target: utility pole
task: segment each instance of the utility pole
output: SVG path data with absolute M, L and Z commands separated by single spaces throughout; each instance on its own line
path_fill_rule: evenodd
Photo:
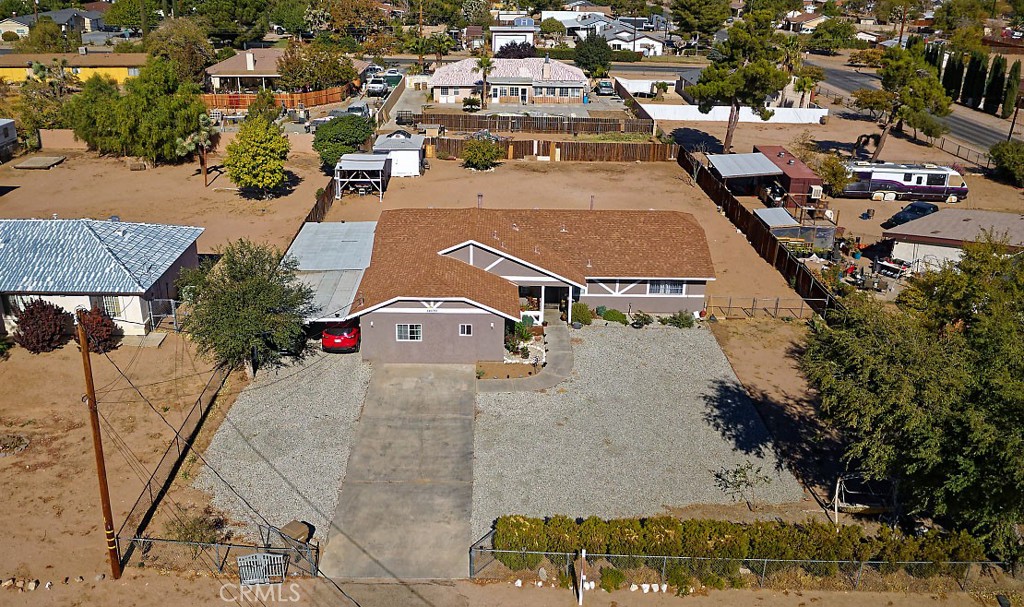
M 103 513 L 105 534 L 112 575 L 113 579 L 119 579 L 122 573 L 119 552 L 115 536 L 105 464 L 99 422 L 97 405 L 90 358 L 88 338 L 83 320 L 84 310 L 78 310 L 76 315 L 79 343 L 82 354 L 86 391 L 86 397 L 89 411 L 102 509 Z
M 34 3 L 34 19 L 35 17 L 34 25 L 38 25 L 38 16 L 39 0 L 35 0 Z

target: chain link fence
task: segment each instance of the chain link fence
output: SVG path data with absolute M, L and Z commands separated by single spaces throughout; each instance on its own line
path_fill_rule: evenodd
M 260 546 L 224 543 L 212 543 L 192 542 L 155 538 L 133 538 L 120 546 L 121 550 L 131 549 L 135 556 L 132 562 L 137 567 L 169 571 L 204 572 L 228 575 L 238 575 L 237 558 L 257 553 L 266 553 L 284 555 L 287 561 L 289 574 L 314 576 L 318 573 L 319 547 L 315 544 L 284 546 Z
M 585 569 L 588 579 L 600 582 L 601 571 L 613 568 L 623 574 L 624 585 L 664 584 L 684 595 L 702 587 L 723 589 L 757 587 L 778 590 L 814 590 L 898 592 L 1024 592 L 1024 578 L 1009 563 L 987 562 L 927 562 L 871 561 L 793 560 L 747 558 L 717 558 L 596 554 L 587 554 Z M 470 577 L 474 579 L 545 581 L 571 587 L 579 557 L 577 553 L 510 551 L 493 549 L 491 532 L 470 548 Z

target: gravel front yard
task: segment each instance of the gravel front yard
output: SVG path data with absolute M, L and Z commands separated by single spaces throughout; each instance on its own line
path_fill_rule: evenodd
M 802 489 L 789 470 L 778 469 L 770 438 L 712 333 L 700 328 L 683 330 L 655 325 L 638 331 L 625 326 L 591 327 L 572 332 L 575 367 L 571 379 L 543 393 L 480 393 L 477 397 L 472 531 L 475 539 L 487 532 L 496 517 L 506 514 L 618 517 L 658 514 L 668 507 L 731 502 L 731 498 L 715 485 L 714 472 L 750 461 L 771 477 L 771 484 L 758 490 L 758 501 L 770 503 L 796 502 L 802 498 Z
M 355 426 L 360 414 L 370 376 L 370 366 L 362 362 L 358 354 L 347 355 L 327 354 L 318 352 L 301 363 L 259 373 L 255 381 L 241 393 L 204 455 L 214 468 L 261 514 L 277 527 L 294 519 L 307 521 L 315 525 L 317 538 L 326 538 L 330 521 L 334 514 L 341 482 L 344 478 Z M 232 521 L 245 524 L 253 538 L 258 537 L 255 525 L 260 520 L 208 469 L 204 468 L 195 485 L 213 495 L 213 506 L 230 514 Z

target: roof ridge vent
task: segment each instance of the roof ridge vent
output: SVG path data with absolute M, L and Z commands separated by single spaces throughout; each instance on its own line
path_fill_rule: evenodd
M 562 233 L 567 233 L 568 231 L 566 228 L 565 223 L 561 224 L 560 231 Z
M 513 222 L 512 225 L 512 229 L 515 231 L 519 231 L 519 228 L 517 224 Z

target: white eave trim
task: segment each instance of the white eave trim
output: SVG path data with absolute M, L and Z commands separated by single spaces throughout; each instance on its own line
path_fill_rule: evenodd
M 713 281 L 717 278 L 709 277 L 645 277 L 641 276 L 635 277 L 620 276 L 606 277 L 597 277 L 587 276 L 586 281 L 600 281 L 617 280 L 621 281 L 634 280 L 676 281 Z
M 437 253 L 440 255 L 445 255 L 461 248 L 471 245 L 479 247 L 484 250 L 507 259 L 521 264 L 544 274 L 562 281 L 582 289 L 585 285 L 566 278 L 543 268 L 502 251 L 491 247 L 474 240 L 471 240 L 443 249 Z
M 359 317 L 363 315 L 398 302 L 406 301 L 413 302 L 456 302 L 468 304 L 482 309 L 507 319 L 517 322 L 522 319 L 512 316 L 468 298 L 460 297 L 396 297 L 351 314 L 343 318 L 346 320 Z M 423 313 L 429 313 L 428 309 L 424 308 Z

